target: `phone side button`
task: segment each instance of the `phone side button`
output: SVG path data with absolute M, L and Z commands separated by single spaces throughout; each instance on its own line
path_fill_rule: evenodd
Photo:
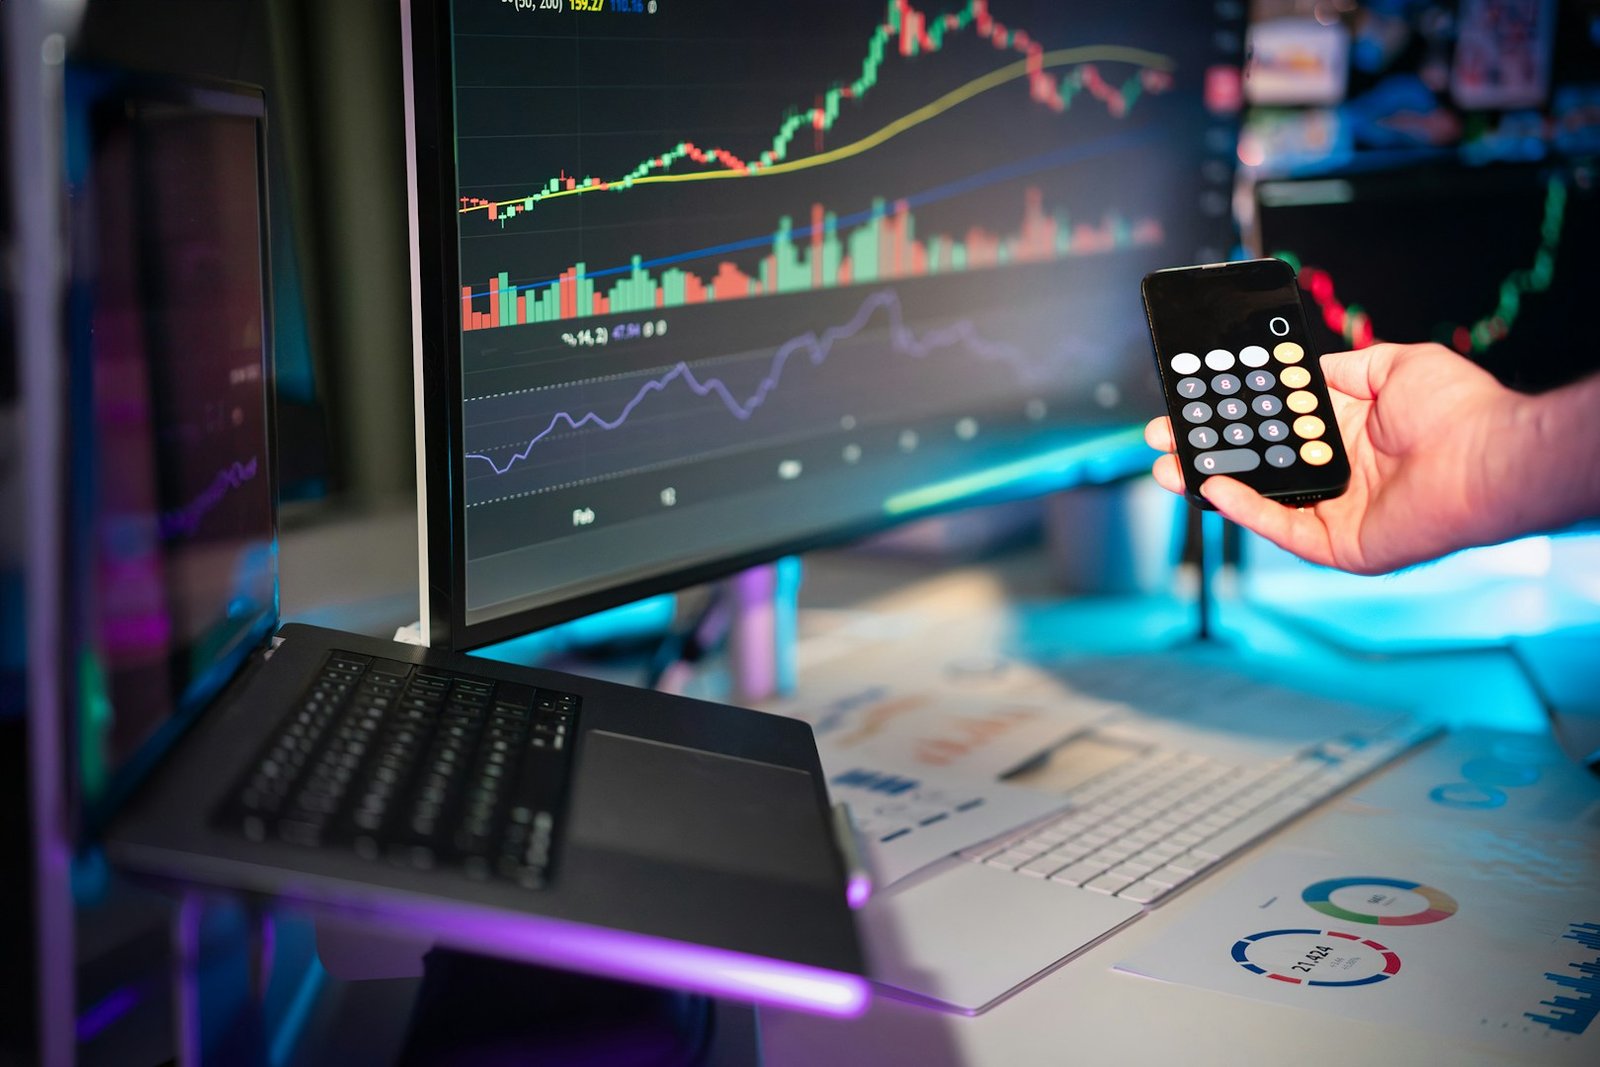
M 1256 469 L 1260 465 L 1261 459 L 1260 454 L 1252 449 L 1241 448 L 1239 449 L 1217 450 L 1200 453 L 1194 460 L 1195 469 L 1203 474 L 1227 474 L 1245 472 Z

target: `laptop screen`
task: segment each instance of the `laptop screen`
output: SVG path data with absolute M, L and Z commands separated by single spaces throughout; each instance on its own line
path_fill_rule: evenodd
M 70 294 L 73 530 L 80 532 L 68 570 L 77 577 L 72 631 L 81 637 L 72 668 L 78 697 L 75 746 L 81 807 L 93 825 L 195 710 L 221 687 L 276 622 L 277 577 L 263 233 L 262 104 L 259 92 L 174 84 L 78 70 L 69 80 L 67 166 L 73 268 Z

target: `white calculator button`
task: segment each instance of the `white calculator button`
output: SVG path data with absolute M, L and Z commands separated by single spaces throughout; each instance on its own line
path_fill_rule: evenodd
M 1239 360 L 1247 367 L 1254 368 L 1263 367 L 1269 360 L 1269 354 L 1265 348 L 1256 345 L 1252 345 L 1241 349 L 1238 355 Z
M 1207 353 L 1205 360 L 1206 366 L 1216 371 L 1224 371 L 1229 369 L 1234 365 L 1235 357 L 1231 352 L 1221 349 L 1214 349 Z
M 1199 370 L 1201 366 L 1200 358 L 1193 353 L 1184 352 L 1176 355 L 1172 358 L 1170 364 L 1173 371 L 1181 375 L 1188 375 L 1193 374 Z

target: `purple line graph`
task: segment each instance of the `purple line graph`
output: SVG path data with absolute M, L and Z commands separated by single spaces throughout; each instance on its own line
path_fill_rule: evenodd
M 648 397 L 678 382 L 700 398 L 714 397 L 739 421 L 749 421 L 779 386 L 786 366 L 796 354 L 804 354 L 814 366 L 820 366 L 838 344 L 862 333 L 881 312 L 887 319 L 890 348 L 901 355 L 919 359 L 940 350 L 961 346 L 980 360 L 1009 365 L 1024 383 L 1033 377 L 1034 369 L 1023 352 L 1011 345 L 983 338 L 969 319 L 917 333 L 907 322 L 897 292 L 883 289 L 870 295 L 847 322 L 820 332 L 810 331 L 787 341 L 774 352 L 769 369 L 748 396 L 741 400 L 720 377 L 699 377 L 686 362 L 679 362 L 661 375 L 644 383 L 612 418 L 593 410 L 578 414 L 562 410 L 503 463 L 482 452 L 467 452 L 464 458 L 486 465 L 498 476 L 530 458 L 537 444 L 564 427 L 577 430 L 592 426 L 607 431 L 621 428 Z
M 160 532 L 164 540 L 181 536 L 193 536 L 204 517 L 217 506 L 228 493 L 254 478 L 258 472 L 258 458 L 252 456 L 246 463 L 236 461 L 219 470 L 207 488 L 188 504 L 180 508 L 163 514 L 160 519 Z

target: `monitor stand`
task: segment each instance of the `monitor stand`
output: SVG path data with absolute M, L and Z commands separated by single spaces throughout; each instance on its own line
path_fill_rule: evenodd
M 796 663 L 798 600 L 803 566 L 799 557 L 791 556 L 743 571 L 727 580 L 733 606 L 729 637 L 732 703 L 750 705 L 793 692 L 796 682 Z
M 701 996 L 547 969 L 436 948 L 428 953 L 399 1066 L 418 1067 L 465 1063 L 552 1063 L 614 1067 L 709 1067 L 760 1062 L 760 1054 L 755 1011 Z

